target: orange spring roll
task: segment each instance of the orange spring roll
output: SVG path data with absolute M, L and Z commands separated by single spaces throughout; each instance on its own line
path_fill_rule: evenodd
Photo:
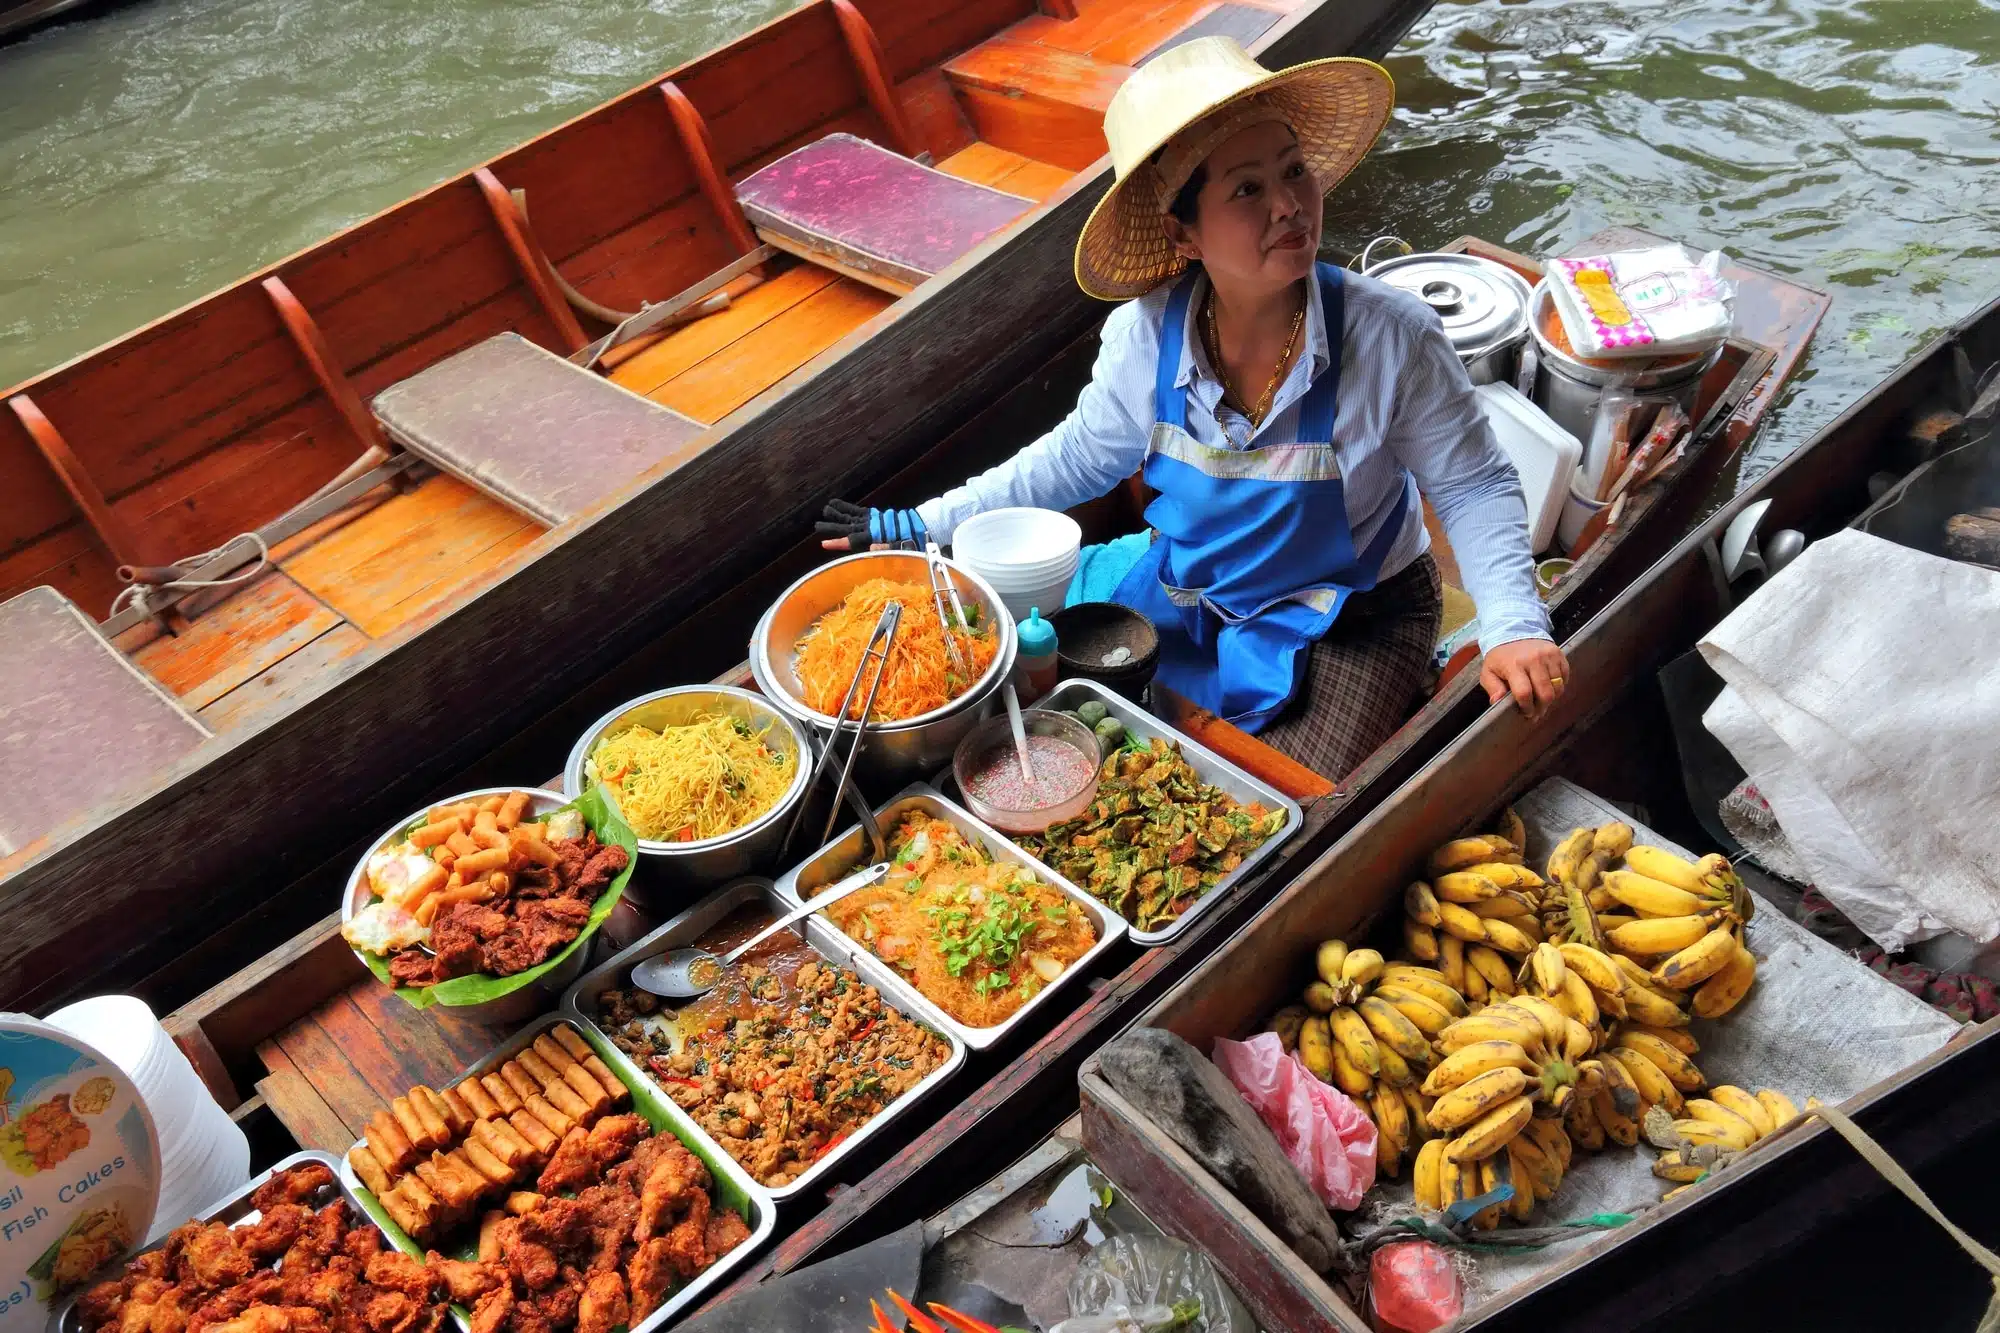
M 544 1091 L 547 1101 L 583 1125 L 589 1125 L 596 1117 L 592 1106 L 565 1083 L 559 1081 L 548 1086 Z
M 350 1149 L 348 1159 L 356 1174 L 368 1189 L 379 1198 L 388 1192 L 391 1187 L 390 1177 L 376 1156 L 366 1145 L 362 1144 Z
M 515 1059 L 539 1084 L 546 1086 L 562 1077 L 558 1071 L 542 1059 L 532 1046 L 517 1053 Z
M 500 1067 L 500 1075 L 522 1100 L 540 1093 L 541 1085 L 515 1060 L 510 1059 Z
M 522 1103 L 520 1095 L 516 1093 L 508 1082 L 497 1073 L 488 1073 L 480 1077 L 480 1082 L 496 1104 L 501 1114 L 509 1115 L 521 1109 Z
M 515 1172 L 489 1150 L 479 1141 L 468 1138 L 458 1149 L 470 1166 L 475 1170 L 491 1185 L 497 1186 L 509 1184 L 515 1177 Z
M 416 1148 L 389 1109 L 383 1108 L 374 1113 L 368 1125 L 368 1138 L 371 1146 L 381 1152 L 386 1151 L 391 1169 L 402 1172 L 416 1155 Z
M 494 896 L 491 886 L 484 878 L 475 882 L 463 884 L 455 888 L 447 888 L 429 901 L 437 904 L 436 911 L 460 903 L 486 901 Z
M 561 1071 L 578 1062 L 558 1041 L 554 1040 L 547 1031 L 536 1037 L 531 1046 L 532 1051 L 553 1070 Z
M 514 1128 L 511 1119 L 486 1122 L 491 1125 L 495 1136 L 507 1142 L 519 1158 L 527 1160 L 540 1160 L 547 1155 L 539 1149 L 537 1142 Z
M 412 914 L 419 924 L 428 927 L 433 924 L 438 913 L 444 905 L 444 892 L 431 895 L 413 909 Z
M 507 1216 L 503 1211 L 493 1210 L 484 1214 L 481 1220 L 478 1239 L 478 1258 L 481 1263 L 498 1263 L 501 1257 L 498 1229 Z
M 483 878 L 493 872 L 505 870 L 510 858 L 508 848 L 503 847 L 478 850 L 470 854 L 461 853 L 453 867 L 465 881 L 470 882 L 477 878 Z
M 407 1096 L 394 1098 L 389 1106 L 396 1122 L 414 1146 L 428 1151 L 441 1145 L 442 1139 L 433 1136 L 429 1128 L 418 1114 Z
M 557 1109 L 540 1095 L 526 1099 L 524 1107 L 525 1114 L 559 1137 L 575 1126 L 575 1121 Z
M 527 1191 L 516 1191 L 508 1195 L 503 1206 L 508 1213 L 515 1216 L 522 1216 L 537 1210 L 544 1201 L 544 1196 L 538 1193 Z
M 404 889 L 390 898 L 391 904 L 411 910 L 431 894 L 444 888 L 449 877 L 447 869 L 443 866 L 433 863 L 428 870 L 407 884 Z
M 439 847 L 433 854 L 433 859 L 436 864 L 448 871 L 452 869 L 457 859 L 457 853 L 448 847 Z
M 385 1177 L 392 1181 L 403 1172 L 393 1159 L 393 1154 L 368 1140 L 364 1140 L 361 1146 L 365 1146 L 367 1153 L 375 1160 Z
M 523 835 L 538 841 L 546 841 L 547 826 L 542 822 L 525 820 L 516 827 Z
M 501 1109 L 477 1078 L 468 1077 L 458 1085 L 456 1092 L 472 1113 L 472 1120 L 477 1121 L 493 1117 L 501 1114 Z
M 455 1152 L 448 1154 L 434 1154 L 432 1161 L 447 1192 L 440 1196 L 454 1209 L 469 1208 L 489 1189 L 491 1182 Z
M 523 830 L 530 828 L 539 828 L 539 825 L 522 825 L 515 830 L 510 849 L 512 855 L 530 864 L 550 868 L 560 862 L 560 855 L 543 839 L 523 835 Z
M 501 1120 L 478 1121 L 467 1140 L 476 1143 L 511 1171 L 518 1171 L 531 1155 L 530 1151 L 524 1151 L 515 1138 L 510 1139 L 500 1133 L 497 1127 L 506 1123 Z
M 461 819 L 454 817 L 445 821 L 430 823 L 411 834 L 409 841 L 417 849 L 426 849 L 444 844 L 454 835 L 464 832 L 465 826 Z
M 498 828 L 496 815 L 491 812 L 482 811 L 477 815 L 471 831 L 472 838 L 483 848 L 503 848 L 508 846 L 510 842 L 509 836 Z
M 595 1053 L 579 1063 L 596 1081 L 610 1093 L 613 1105 L 621 1105 L 630 1099 L 630 1090 L 623 1081 L 614 1074 Z
M 452 804 L 433 807 L 429 812 L 428 821 L 432 823 L 444 822 L 454 818 L 461 818 L 469 822 L 477 807 L 473 802 L 457 802 Z
M 509 873 L 502 871 L 496 871 L 488 875 L 486 882 L 488 897 L 500 897 L 508 893 L 512 887 L 512 877 Z
M 441 1106 L 434 1104 L 435 1092 L 426 1086 L 417 1085 L 412 1087 L 408 1095 L 408 1103 L 426 1132 L 428 1142 L 435 1147 L 447 1144 L 452 1140 L 453 1135 Z
M 575 1028 L 567 1023 L 557 1023 L 550 1028 L 548 1034 L 573 1057 L 580 1063 L 593 1053 L 593 1049 Z
M 529 803 L 529 798 L 526 792 L 514 792 L 504 801 L 497 817 L 497 827 L 503 831 L 511 830 L 521 822 Z
M 585 1100 L 592 1112 L 601 1114 L 612 1103 L 613 1093 L 601 1084 L 590 1072 L 580 1065 L 572 1065 L 562 1072 L 562 1077 L 569 1087 Z
M 414 1240 L 423 1243 L 431 1234 L 432 1214 L 413 1197 L 405 1192 L 405 1185 L 415 1182 L 413 1177 L 381 1197 L 380 1201 L 392 1220 Z
M 461 832 L 452 834 L 446 841 L 446 845 L 457 857 L 464 858 L 483 849 L 468 833 Z
M 455 1136 L 463 1136 L 478 1117 L 456 1088 L 444 1088 L 435 1094 L 435 1100 Z
M 496 814 L 503 807 L 507 797 L 502 795 L 494 795 L 485 798 L 478 803 L 478 809 L 482 811 L 490 811 Z
M 434 1161 L 429 1158 L 423 1158 L 414 1163 L 412 1169 L 414 1178 L 422 1182 L 426 1189 L 443 1204 L 448 1207 L 452 1206 L 449 1196 L 451 1188 L 442 1177 Z
M 536 1154 L 545 1157 L 554 1150 L 561 1138 L 524 1108 L 504 1121 L 490 1122 L 504 1127 Z

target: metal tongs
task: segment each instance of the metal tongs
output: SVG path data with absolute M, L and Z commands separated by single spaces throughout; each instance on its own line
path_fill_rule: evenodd
M 933 605 L 939 618 L 948 655 L 954 667 L 967 684 L 972 683 L 969 664 L 953 633 L 955 615 L 957 626 L 970 626 L 955 582 L 936 542 L 926 534 L 923 555 L 932 592 Z
M 852 718 L 854 731 L 818 846 L 824 846 L 830 841 L 843 798 L 857 810 L 863 830 L 871 841 L 872 861 L 884 861 L 887 847 L 871 810 L 851 783 L 853 767 L 864 742 L 867 727 L 898 629 L 903 609 L 901 602 L 890 601 L 884 608 L 862 654 L 836 717 L 832 735 L 817 759 L 806 789 L 815 789 L 836 753 L 838 739 L 849 723 L 853 703 L 872 660 L 878 663 L 859 716 Z M 802 800 L 786 834 L 781 852 L 789 851 L 805 813 L 806 803 Z

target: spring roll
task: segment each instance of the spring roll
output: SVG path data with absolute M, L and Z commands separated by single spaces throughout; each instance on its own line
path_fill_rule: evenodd
M 526 792 L 515 792 L 505 799 L 497 816 L 497 827 L 503 831 L 511 830 L 520 823 L 528 807 L 530 798 Z
M 598 1082 L 587 1070 L 578 1065 L 572 1065 L 562 1073 L 563 1081 L 585 1101 L 593 1115 L 600 1115 L 613 1103 L 612 1093 Z
M 447 846 L 438 848 L 433 854 L 434 863 L 448 871 L 453 868 L 457 859 L 457 853 Z
M 502 1115 L 511 1115 L 522 1108 L 522 1100 L 509 1083 L 497 1073 L 490 1072 L 481 1076 L 479 1081 L 495 1103 Z
M 554 1150 L 561 1137 L 524 1108 L 502 1122 L 515 1133 L 516 1137 L 529 1144 L 535 1152 L 545 1157 Z
M 487 1179 L 455 1153 L 449 1154 L 433 1154 L 432 1163 L 444 1188 L 440 1196 L 454 1211 L 469 1209 L 489 1187 Z
M 547 1031 L 536 1037 L 530 1049 L 553 1070 L 562 1071 L 572 1064 L 576 1063 L 576 1059 L 557 1041 Z
M 494 795 L 485 798 L 478 803 L 478 809 L 482 811 L 490 811 L 496 813 L 503 807 L 507 797 L 503 795 Z
M 517 1053 L 515 1059 L 539 1085 L 545 1087 L 561 1078 L 560 1073 L 541 1058 L 531 1046 Z
M 461 903 L 486 901 L 495 895 L 484 878 L 476 881 L 445 889 L 430 900 L 437 905 L 433 913 Z
M 461 818 L 469 823 L 477 808 L 474 803 L 462 801 L 432 808 L 427 818 L 431 823 L 443 822 L 455 818 Z
M 475 850 L 470 853 L 461 852 L 453 867 L 467 883 L 496 871 L 505 870 L 509 860 L 509 850 L 505 847 Z
M 425 1158 L 418 1161 L 413 1165 L 411 1178 L 420 1181 L 430 1194 L 437 1199 L 442 1210 L 455 1211 L 449 1200 L 450 1189 L 432 1160 Z
M 504 896 L 512 889 L 512 877 L 508 872 L 500 871 L 494 871 L 487 878 L 487 891 L 489 897 L 499 897 Z
M 367 1154 L 374 1159 L 383 1175 L 392 1183 L 402 1173 L 402 1169 L 394 1162 L 392 1154 L 369 1140 L 364 1140 L 362 1145 L 358 1145 L 366 1150 Z
M 576 1093 L 567 1083 L 559 1081 L 544 1088 L 544 1095 L 551 1104 L 586 1127 L 597 1118 L 589 1102 Z
M 435 1099 L 454 1135 L 462 1137 L 478 1117 L 457 1089 L 446 1087 L 435 1094 Z
M 513 855 L 528 864 L 548 868 L 556 866 L 560 861 L 560 855 L 543 839 L 525 835 L 525 830 L 533 828 L 538 829 L 541 825 L 521 825 L 514 830 L 510 850 Z
M 396 1172 L 404 1171 L 417 1154 L 416 1147 L 387 1107 L 374 1113 L 368 1124 L 368 1140 L 373 1148 L 387 1152 L 391 1169 Z
M 398 1186 L 379 1199 L 392 1221 L 414 1240 L 423 1243 L 429 1237 L 433 1216 L 424 1206 L 406 1192 L 403 1184 Z
M 551 1026 L 548 1034 L 574 1058 L 580 1063 L 593 1053 L 593 1048 L 570 1023 L 562 1022 Z
M 453 835 L 464 831 L 463 822 L 456 818 L 442 822 L 428 824 L 412 833 L 409 840 L 413 847 L 421 850 L 439 846 L 445 843 Z
M 398 1125 L 417 1148 L 428 1151 L 443 1146 L 446 1139 L 441 1121 L 437 1127 L 437 1133 L 433 1134 L 432 1130 L 418 1113 L 408 1096 L 394 1098 L 389 1107 Z
M 504 1137 L 496 1127 L 505 1124 L 503 1120 L 484 1120 L 476 1123 L 468 1137 L 468 1142 L 477 1144 L 499 1161 L 512 1172 L 520 1172 L 529 1156 L 517 1144 L 517 1138 Z
M 627 1104 L 631 1095 L 628 1086 L 593 1052 L 579 1063 L 603 1088 L 610 1092 L 613 1106 Z
M 435 1148 L 449 1144 L 454 1136 L 440 1105 L 433 1103 L 436 1095 L 432 1089 L 422 1085 L 411 1087 L 408 1097 L 408 1103 L 423 1127 L 429 1144 Z
M 518 1131 L 510 1119 L 485 1122 L 492 1126 L 494 1135 L 507 1141 L 524 1160 L 534 1162 L 545 1160 L 547 1154 L 540 1149 L 536 1141 Z M 517 1114 L 525 1119 L 525 1112 Z
M 439 911 L 445 906 L 445 895 L 443 891 L 429 896 L 412 910 L 412 915 L 420 925 L 428 927 L 433 924 Z
M 373 1152 L 363 1143 L 351 1149 L 348 1155 L 349 1162 L 364 1185 L 379 1199 L 391 1190 L 391 1182 L 389 1176 Z
M 498 1228 L 508 1215 L 498 1210 L 485 1212 L 481 1219 L 478 1240 L 478 1258 L 481 1263 L 497 1263 L 501 1261 L 501 1251 Z
M 526 1191 L 517 1191 L 508 1195 L 503 1206 L 508 1213 L 515 1216 L 521 1216 L 537 1210 L 544 1201 L 544 1196 L 538 1193 Z
M 493 1186 L 502 1186 L 511 1183 L 516 1178 L 516 1172 L 495 1155 L 478 1140 L 468 1137 L 458 1150 L 464 1157 L 468 1164 Z
M 500 1067 L 500 1075 L 522 1100 L 541 1092 L 541 1086 L 517 1060 L 510 1059 Z
M 561 1112 L 539 1095 L 525 1099 L 524 1113 L 559 1138 L 575 1125 L 575 1120 Z
M 476 1077 L 468 1077 L 462 1081 L 455 1091 L 470 1110 L 474 1121 L 491 1118 L 501 1114 L 501 1109 Z
M 426 896 L 443 888 L 448 880 L 448 872 L 446 867 L 433 863 L 428 869 L 410 881 L 400 890 L 390 895 L 387 901 L 406 910 L 411 910 L 423 901 Z

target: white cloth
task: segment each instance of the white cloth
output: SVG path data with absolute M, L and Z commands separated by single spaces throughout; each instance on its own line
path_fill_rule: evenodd
M 1525 499 L 1513 466 L 1500 449 L 1437 315 L 1418 298 L 1374 279 L 1345 274 L 1341 374 L 1334 434 L 1354 548 L 1365 549 L 1403 494 L 1403 468 L 1411 472 L 1448 533 L 1463 580 L 1477 607 L 1483 649 L 1520 639 L 1551 639 L 1548 617 L 1535 587 Z M 1008 460 L 917 508 L 927 528 L 942 543 L 958 525 L 976 513 L 1013 505 L 1063 510 L 1106 494 L 1141 467 L 1153 424 L 1160 332 L 1172 283 L 1122 305 L 1107 318 L 1093 375 L 1068 418 Z M 1189 308 L 1177 385 L 1189 393 L 1187 431 L 1205 446 L 1236 450 L 1299 442 L 1299 403 L 1309 386 L 1330 364 L 1330 344 L 1319 283 L 1309 284 L 1305 355 L 1297 356 L 1260 429 L 1224 404 L 1221 383 L 1209 366 L 1195 322 L 1207 286 L 1204 277 Z M 1380 572 L 1384 582 L 1424 554 L 1431 544 L 1420 511 L 1412 506 Z
M 1735 756 L 1767 800 L 1816 887 L 1876 942 L 1890 952 L 1948 929 L 1982 944 L 2000 938 L 2000 655 L 2000 574 L 1912 550 L 1858 531 L 1844 530 L 1817 542 L 1701 640 L 1700 651 L 1727 684 L 1703 722 Z

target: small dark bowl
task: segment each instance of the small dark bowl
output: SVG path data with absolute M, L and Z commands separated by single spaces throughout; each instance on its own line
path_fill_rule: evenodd
M 1095 680 L 1136 703 L 1156 672 L 1160 642 L 1155 626 L 1144 614 L 1114 602 L 1087 602 L 1064 608 L 1048 618 L 1057 635 L 1061 677 Z M 1121 645 L 1130 651 L 1133 659 L 1119 666 L 1102 666 L 1103 658 Z

